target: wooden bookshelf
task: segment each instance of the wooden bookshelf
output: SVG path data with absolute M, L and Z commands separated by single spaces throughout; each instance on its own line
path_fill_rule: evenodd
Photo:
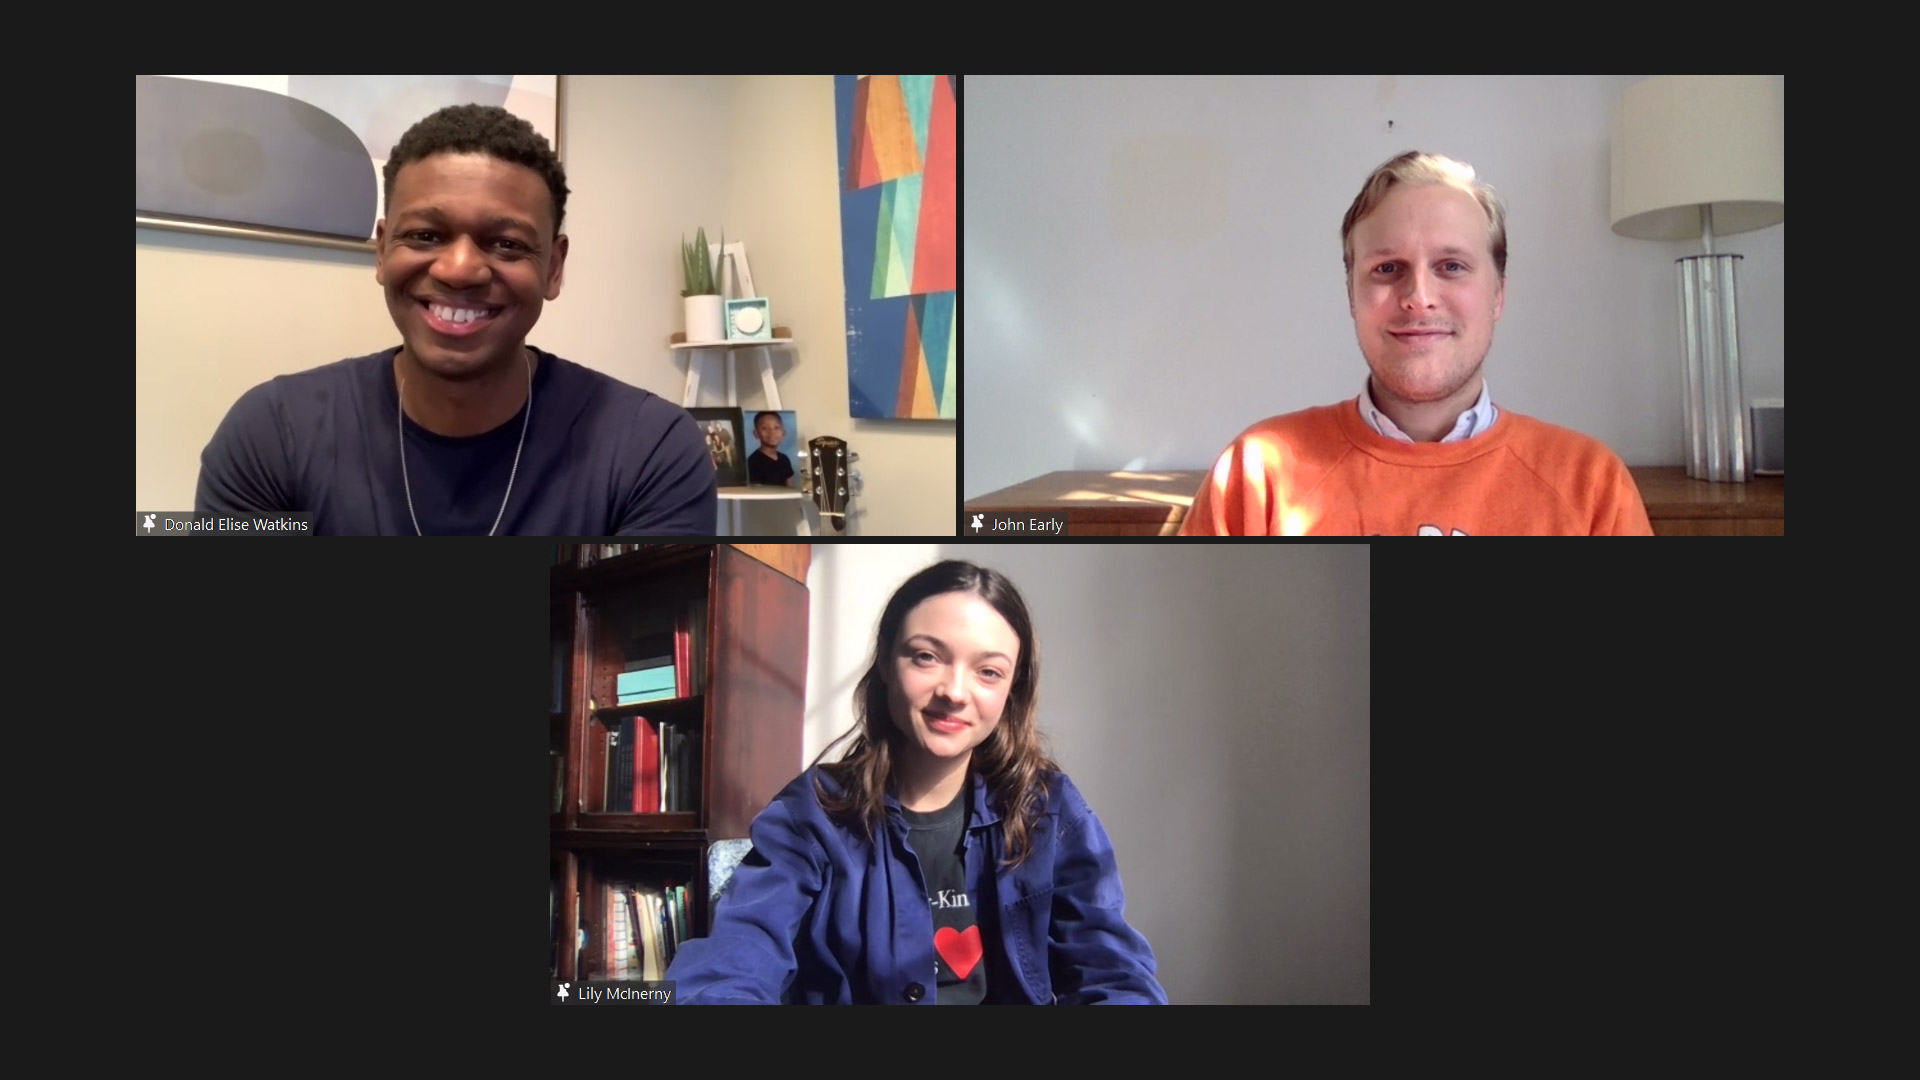
M 550 814 L 551 879 L 555 885 L 556 979 L 579 981 L 613 978 L 605 945 L 619 938 L 609 930 L 609 886 L 684 886 L 684 924 L 688 937 L 705 935 L 707 850 L 714 840 L 746 837 L 753 818 L 800 772 L 809 613 L 805 545 L 756 545 L 769 551 L 749 552 L 730 544 L 641 546 L 619 554 L 591 545 L 556 547 L 556 559 L 572 554 L 572 561 L 551 566 L 552 630 L 561 709 L 550 715 L 550 741 L 564 752 L 558 810 Z M 621 705 L 619 677 L 670 652 L 674 667 L 676 697 Z M 649 801 L 663 787 L 673 809 Z M 624 731 L 633 748 L 625 758 L 617 737 Z M 580 548 L 593 547 L 590 565 L 580 565 Z M 585 948 L 577 952 L 578 930 L 587 930 Z M 662 760 L 658 746 L 682 749 Z
M 802 583 L 806 582 L 810 559 L 810 545 L 804 544 L 737 544 L 732 546 L 762 561 Z

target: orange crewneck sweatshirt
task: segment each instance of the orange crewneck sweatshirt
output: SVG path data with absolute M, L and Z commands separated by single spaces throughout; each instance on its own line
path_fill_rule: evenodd
M 1501 408 L 1495 424 L 1480 436 L 1452 443 L 1406 443 L 1380 436 L 1359 417 L 1355 400 L 1266 419 L 1247 430 L 1221 455 L 1183 522 L 1181 535 L 1653 535 L 1643 504 L 1625 464 L 1599 440 Z

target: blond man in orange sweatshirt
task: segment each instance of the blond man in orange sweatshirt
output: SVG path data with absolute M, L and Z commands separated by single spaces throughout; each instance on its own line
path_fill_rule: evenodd
M 1183 522 L 1182 535 L 1462 535 L 1493 534 L 1652 535 L 1643 503 L 1625 466 L 1609 448 L 1587 436 L 1493 406 L 1481 370 L 1503 307 L 1507 247 L 1503 205 L 1468 165 L 1435 155 L 1409 151 L 1375 169 L 1347 213 L 1342 229 L 1351 315 L 1371 375 L 1359 398 L 1264 420 L 1241 434 L 1220 456 Z

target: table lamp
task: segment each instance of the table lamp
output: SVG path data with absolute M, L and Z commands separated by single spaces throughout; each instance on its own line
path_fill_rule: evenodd
M 1741 255 L 1714 253 L 1714 237 L 1759 229 L 1784 221 L 1784 111 L 1777 76 L 1654 76 L 1623 91 L 1616 106 L 1612 141 L 1611 226 L 1616 235 L 1651 240 L 1701 239 L 1705 254 L 1677 259 L 1683 342 L 1687 476 L 1717 482 L 1745 482 L 1753 473 L 1753 448 L 1739 364 L 1736 267 Z

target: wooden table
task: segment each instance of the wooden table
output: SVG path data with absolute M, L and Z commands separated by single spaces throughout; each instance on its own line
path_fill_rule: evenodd
M 1714 483 L 1686 478 L 1684 466 L 1629 468 L 1643 499 L 1656 535 L 1784 535 L 1784 476 L 1756 477 L 1745 483 Z
M 1050 473 L 966 502 L 964 510 L 1029 513 L 1067 512 L 1068 536 L 1174 536 L 1206 475 L 1205 469 L 1132 472 L 1064 471 Z M 1630 468 L 1657 535 L 1784 535 L 1784 477 L 1759 477 L 1745 484 L 1718 484 L 1687 479 L 1683 466 Z
M 1067 512 L 1068 536 L 1174 536 L 1207 472 L 1201 471 L 1101 472 L 1064 471 L 1051 473 L 966 502 L 964 511 Z

